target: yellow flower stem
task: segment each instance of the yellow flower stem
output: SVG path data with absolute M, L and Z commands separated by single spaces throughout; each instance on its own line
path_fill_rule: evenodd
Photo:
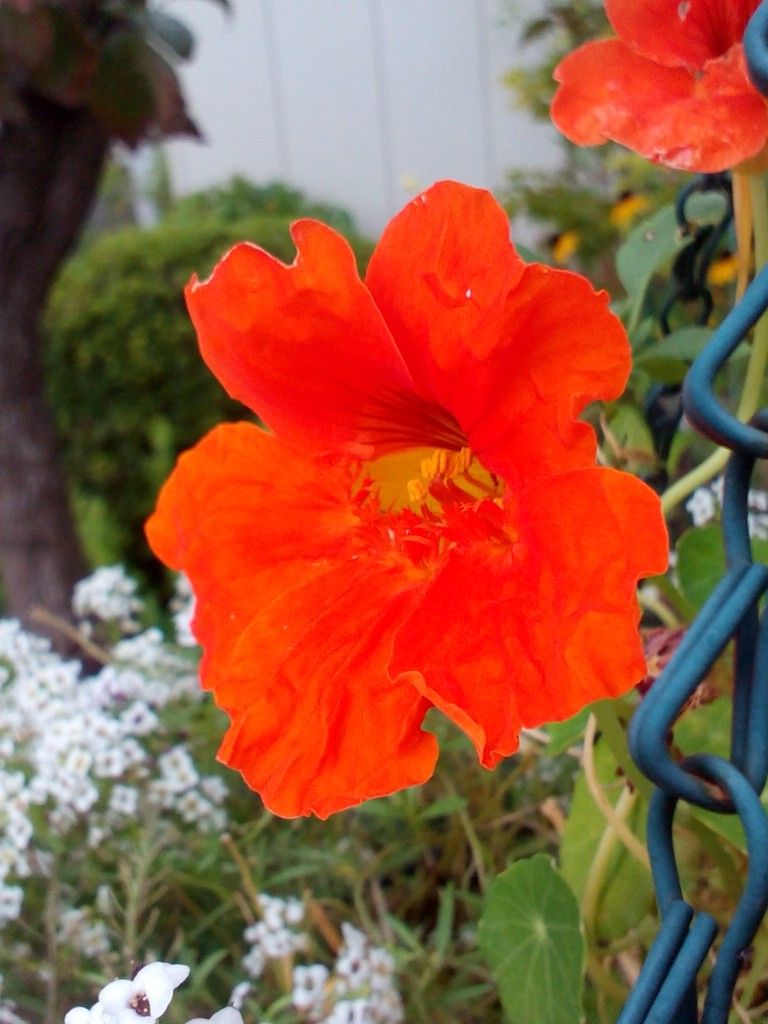
M 758 321 L 754 331 L 752 345 L 741 397 L 737 411 L 738 418 L 745 422 L 758 410 L 768 359 L 768 313 Z M 698 487 L 703 485 L 723 469 L 730 453 L 727 449 L 718 447 L 698 466 L 668 488 L 662 496 L 662 508 L 667 514 L 684 500 Z M 765 175 L 751 175 L 749 179 L 755 246 L 755 265 L 759 270 L 768 262 L 768 197 Z M 743 222 L 737 229 L 737 237 L 740 249 L 739 260 L 748 262 L 749 254 L 742 255 L 741 248 L 748 246 L 748 237 L 744 237 L 746 219 L 740 209 L 738 215 Z M 743 187 L 740 176 L 733 175 L 740 183 L 734 187 L 740 197 L 737 202 L 743 207 Z
M 737 276 L 735 298 L 737 302 L 743 295 L 748 283 L 752 262 L 753 217 L 750 176 L 743 172 L 733 171 L 732 182 L 734 213 L 734 224 L 737 246 Z
M 600 901 L 604 888 L 610 863 L 618 841 L 618 836 L 612 825 L 607 825 L 602 835 L 592 860 L 583 891 L 581 900 L 582 918 L 588 943 L 592 947 L 596 945 L 598 934 L 598 925 L 597 921 Z M 625 786 L 614 809 L 615 815 L 626 823 L 637 801 L 637 794 Z
M 675 629 L 682 625 L 682 621 L 671 607 L 663 601 L 660 595 L 654 593 L 650 587 L 641 588 L 638 590 L 638 598 L 640 606 L 645 610 L 651 612 L 667 627 L 671 629 Z
M 598 776 L 594 756 L 594 746 L 597 729 L 597 721 L 594 715 L 590 715 L 584 737 L 582 763 L 586 784 L 596 804 L 606 820 L 608 826 L 612 828 L 618 838 L 633 857 L 646 869 L 650 871 L 650 862 L 647 849 L 634 833 L 625 819 L 618 815 Z

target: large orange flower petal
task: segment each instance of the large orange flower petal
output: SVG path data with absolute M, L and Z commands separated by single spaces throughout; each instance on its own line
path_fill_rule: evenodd
M 618 36 L 635 51 L 659 63 L 690 68 L 701 68 L 708 60 L 722 56 L 734 45 L 741 42 L 748 21 L 759 5 L 760 0 L 606 0 L 606 12 Z
M 554 72 L 560 84 L 551 107 L 552 120 L 569 139 L 582 146 L 613 140 L 656 162 L 687 171 L 716 172 L 732 167 L 756 155 L 768 140 L 768 105 L 746 79 L 742 47 L 733 47 L 725 57 L 708 62 L 695 76 L 684 69 L 664 66 L 638 54 L 618 39 L 587 43 L 566 57 Z
M 419 728 L 429 704 L 414 687 L 390 677 L 388 667 L 394 632 L 417 598 L 419 587 L 395 566 L 349 563 L 298 585 L 270 603 L 256 617 L 230 657 L 228 682 L 233 723 L 218 753 L 222 761 L 239 770 L 273 812 L 290 817 L 312 813 L 323 817 L 372 797 L 381 796 L 426 780 L 432 774 L 437 754 L 435 738 Z
M 244 243 L 234 247 L 220 262 L 207 282 L 191 281 L 185 293 L 204 359 L 230 394 L 253 409 L 277 435 L 320 451 L 345 450 L 363 458 L 407 444 L 438 444 L 445 433 L 460 448 L 459 432 L 442 411 L 419 399 L 402 358 L 370 296 L 358 277 L 353 251 L 341 236 L 321 223 L 306 220 L 295 223 L 291 230 L 299 255 L 290 267 L 255 246 Z
M 505 555 L 491 542 L 452 554 L 436 577 L 418 609 L 398 633 L 392 667 L 469 734 L 483 764 L 490 767 L 517 748 L 520 728 L 566 718 L 591 701 L 623 693 L 642 677 L 645 667 L 637 626 L 638 612 L 634 592 L 638 578 L 664 571 L 667 559 L 667 539 L 657 496 L 637 479 L 613 470 L 586 469 L 540 481 L 520 499 L 519 540 Z
M 258 609 L 298 577 L 353 555 L 352 530 L 359 523 L 350 500 L 350 469 L 341 464 L 324 465 L 289 449 L 256 426 L 244 423 L 223 425 L 214 429 L 194 448 L 182 456 L 160 492 L 156 509 L 145 529 L 154 553 L 171 567 L 188 573 L 197 597 L 194 632 L 204 649 L 202 676 L 207 686 Z
M 593 463 L 595 452 L 594 432 L 575 418 L 588 402 L 597 398 L 613 398 L 621 394 L 630 370 L 630 354 L 624 330 L 607 307 L 607 295 L 595 293 L 587 281 L 577 275 L 536 265 L 524 266 L 510 243 L 508 217 L 488 192 L 442 181 L 417 198 L 389 223 L 369 265 L 366 281 L 421 389 L 433 396 L 458 419 L 473 450 L 488 468 L 510 479 L 535 476 Z
M 251 424 L 224 425 L 213 431 L 181 459 L 160 494 L 157 509 L 146 526 L 153 551 L 169 565 L 188 573 L 197 599 L 193 628 L 204 649 L 201 678 L 233 720 L 219 756 L 242 773 L 275 812 L 289 817 L 313 812 L 323 817 L 338 809 L 426 780 L 432 772 L 436 755 L 435 740 L 419 728 L 428 704 L 413 687 L 393 681 L 388 672 L 393 632 L 418 599 L 426 578 L 407 558 L 355 540 L 360 521 L 350 495 L 354 487 L 353 468 L 337 461 L 309 459 Z

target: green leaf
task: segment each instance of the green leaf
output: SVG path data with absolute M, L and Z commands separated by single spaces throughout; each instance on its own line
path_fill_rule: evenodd
M 682 592 L 697 608 L 701 607 L 724 574 L 726 566 L 724 549 L 720 527 L 714 524 L 692 528 L 683 533 L 676 544 L 677 560 L 677 573 Z
M 581 990 L 585 952 L 576 897 L 543 853 L 529 859 L 517 862 L 497 877 L 488 888 L 478 931 L 479 947 L 495 976 L 506 1018 L 511 1024 L 578 1024 L 581 1016 Z
M 420 814 L 420 818 L 426 821 L 438 818 L 452 815 L 466 808 L 468 802 L 467 799 L 457 795 L 451 795 L 439 799 L 429 804 Z
M 653 439 L 649 428 L 642 414 L 636 407 L 625 402 L 614 403 L 606 418 L 607 426 L 614 442 L 619 447 L 621 463 L 629 472 L 640 474 L 656 463 L 656 457 Z
M 650 874 L 618 843 L 606 866 L 604 883 L 595 915 L 595 924 L 599 938 L 609 941 L 621 937 L 640 922 L 654 906 L 653 889 Z M 605 819 L 595 803 L 582 774 L 577 778 L 567 822 L 561 839 L 560 862 L 562 876 L 580 899 L 606 824 Z M 607 744 L 599 741 L 595 748 L 595 765 L 598 777 L 614 804 L 625 783 L 617 774 L 616 762 Z M 640 839 L 644 839 L 644 809 L 642 801 L 638 801 L 627 823 Z
M 697 357 L 713 333 L 711 329 L 699 326 L 688 326 L 675 331 L 645 348 L 635 356 L 635 366 L 640 367 L 648 372 L 659 382 L 672 384 L 681 383 L 690 365 Z
M 572 746 L 580 741 L 583 735 L 590 712 L 590 707 L 585 707 L 574 716 L 561 722 L 552 723 L 546 726 L 546 731 L 549 736 L 550 741 L 546 748 L 546 754 L 553 757 L 562 753 Z
M 677 557 L 677 572 L 681 591 L 698 609 L 702 606 L 726 571 L 726 561 L 721 530 L 719 524 L 714 523 L 704 526 L 691 528 L 681 535 L 676 545 Z M 756 561 L 768 562 L 768 540 L 763 538 L 753 538 L 751 543 L 753 556 Z
M 616 260 L 617 273 L 628 294 L 638 299 L 644 294 L 651 277 L 656 270 L 666 264 L 692 241 L 693 232 L 683 236 L 677 224 L 674 207 L 672 203 L 662 208 L 632 229 L 617 253 Z M 686 206 L 687 213 L 693 224 L 715 224 L 722 218 L 725 208 L 723 196 L 715 193 L 707 195 L 693 195 Z
M 439 903 L 436 926 L 431 936 L 431 941 L 435 951 L 441 959 L 445 956 L 450 942 L 454 920 L 456 896 L 454 883 L 450 882 L 439 891 Z

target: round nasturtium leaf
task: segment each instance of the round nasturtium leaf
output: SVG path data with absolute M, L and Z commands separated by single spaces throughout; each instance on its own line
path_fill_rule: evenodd
M 478 934 L 479 946 L 496 979 L 506 1019 L 512 1024 L 578 1024 L 582 1016 L 581 995 L 585 951 L 577 900 L 569 887 L 543 853 L 517 862 L 498 876 L 488 888 Z

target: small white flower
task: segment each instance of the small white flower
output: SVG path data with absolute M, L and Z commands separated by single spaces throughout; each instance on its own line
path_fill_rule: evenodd
M 687 510 L 691 515 L 695 526 L 702 526 L 712 521 L 715 517 L 717 509 L 716 508 L 715 498 L 709 488 L 702 487 L 695 490 L 692 496 L 688 501 L 685 506 Z
M 256 979 L 260 978 L 265 966 L 266 958 L 259 946 L 254 945 L 242 961 L 242 965 L 245 970 L 252 978 Z
M 23 891 L 21 887 L 16 885 L 12 886 L 8 886 L 4 884 L 0 884 L 0 924 L 2 924 L 19 917 L 21 910 L 23 899 Z
M 210 1018 L 195 1018 L 187 1022 L 187 1024 L 243 1024 L 243 1019 L 239 1010 L 232 1006 L 227 1006 L 213 1014 Z
M 253 989 L 252 982 L 244 981 L 237 984 L 230 995 L 229 1004 L 236 1009 L 241 1010 L 245 1000 Z
M 292 980 L 292 992 L 291 997 L 294 1007 L 301 1012 L 305 1012 L 321 1008 L 324 1000 L 325 988 L 329 975 L 327 968 L 320 964 L 315 964 L 310 966 L 298 966 L 293 969 Z
M 68 1011 L 64 1018 L 64 1024 L 93 1024 L 94 1019 L 94 1015 L 93 1011 L 96 1007 L 89 1009 L 82 1006 L 76 1006 Z
M 132 980 L 118 979 L 105 986 L 99 994 L 99 1002 L 104 1013 L 114 1020 L 114 1024 L 150 1024 L 164 1013 L 171 1001 L 174 989 L 189 976 L 189 968 L 184 965 L 153 962 L 140 969 Z M 73 1024 L 82 1024 L 81 1020 Z
M 123 785 L 116 785 L 111 792 L 109 800 L 109 810 L 119 815 L 128 816 L 135 815 L 138 805 L 139 794 L 136 788 Z

